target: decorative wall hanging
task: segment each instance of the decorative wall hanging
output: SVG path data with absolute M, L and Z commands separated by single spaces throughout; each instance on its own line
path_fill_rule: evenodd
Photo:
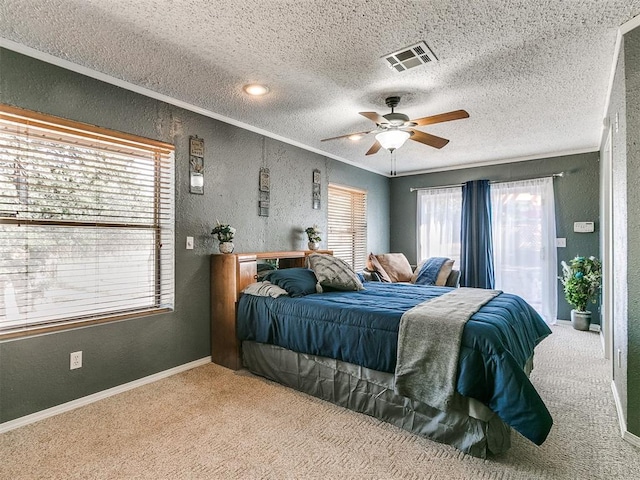
M 260 168 L 259 183 L 259 216 L 269 216 L 270 188 L 270 174 L 268 168 L 263 167 Z
M 313 209 L 317 210 L 321 208 L 321 172 L 317 168 L 313 170 L 312 195 L 312 201 Z
M 204 194 L 204 140 L 196 137 L 189 137 L 189 152 L 190 182 L 190 193 L 197 194 Z

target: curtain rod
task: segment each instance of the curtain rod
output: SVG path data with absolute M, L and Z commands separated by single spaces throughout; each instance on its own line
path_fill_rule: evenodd
M 539 179 L 548 178 L 563 177 L 565 172 L 561 172 L 541 177 L 530 177 L 514 179 L 499 181 L 490 181 L 489 184 L 502 183 Z M 465 184 L 461 183 L 456 184 L 446 185 L 439 186 L 427 187 L 410 187 L 410 192 L 414 192 L 419 190 L 436 189 L 441 189 L 457 187 L 461 187 Z

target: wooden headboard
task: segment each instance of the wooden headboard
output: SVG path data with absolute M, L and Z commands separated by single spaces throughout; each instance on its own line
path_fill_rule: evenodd
M 212 254 L 211 259 L 211 356 L 214 363 L 236 370 L 242 367 L 240 351 L 240 343 L 236 336 L 236 313 L 237 302 L 243 289 L 257 280 L 257 265 L 260 260 L 279 259 L 279 268 L 305 267 L 306 257 L 313 253 L 333 254 L 330 250 L 307 251 L 284 251 L 229 254 Z

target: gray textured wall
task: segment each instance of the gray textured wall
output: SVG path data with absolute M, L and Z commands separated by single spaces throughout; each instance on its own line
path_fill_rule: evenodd
M 44 335 L 0 342 L 0 422 L 4 422 L 201 358 L 209 356 L 209 254 L 217 250 L 209 233 L 217 218 L 236 227 L 235 251 L 255 251 L 301 249 L 307 244 L 301 230 L 316 222 L 326 233 L 326 194 L 329 181 L 368 190 L 369 248 L 378 251 L 387 251 L 389 246 L 389 182 L 387 178 L 343 164 L 309 152 L 142 96 L 0 48 L 0 102 L 168 142 L 176 145 L 176 295 L 175 312 Z M 205 140 L 205 195 L 188 194 L 188 138 L 195 134 Z M 271 169 L 271 209 L 269 217 L 258 217 L 257 212 L 259 169 L 262 165 Z M 321 211 L 311 209 L 312 171 L 315 167 L 321 170 L 323 194 Z M 83 368 L 69 372 L 69 352 L 83 350 Z M 195 250 L 184 250 L 185 238 L 195 236 Z
M 627 424 L 627 431 L 640 437 L 640 299 L 637 294 L 640 289 L 640 218 L 637 213 L 640 209 L 640 191 L 637 186 L 640 175 L 640 145 L 638 141 L 640 134 L 640 27 L 624 35 L 616 68 L 608 116 L 611 126 L 613 168 L 612 172 L 613 224 L 614 317 L 613 322 L 613 378 Z M 618 350 L 621 354 L 620 366 L 617 361 Z
M 627 338 L 627 411 L 628 431 L 640 437 L 640 295 L 640 230 L 640 190 L 637 183 L 640 175 L 640 27 L 625 35 L 624 44 L 626 92 L 626 120 L 627 172 L 627 245 L 628 251 L 627 264 L 628 296 Z
M 389 199 L 390 183 L 387 177 L 369 174 L 365 171 L 354 168 L 342 162 L 332 161 L 327 168 L 332 183 L 366 189 L 368 193 L 367 210 L 368 234 L 367 238 L 368 250 L 375 252 L 387 252 L 389 248 Z
M 617 356 L 617 350 L 622 351 L 620 367 L 617 361 L 613 361 L 613 377 L 623 410 L 627 412 L 627 326 L 628 310 L 627 255 L 627 145 L 626 134 L 627 130 L 626 111 L 625 76 L 625 55 L 621 54 L 618 59 L 612 91 L 608 115 L 611 125 L 613 170 L 612 171 L 612 195 L 614 210 L 612 222 L 613 230 L 613 270 L 615 274 L 613 278 L 613 299 L 614 303 L 613 336 L 613 344 L 614 360 Z M 620 52 L 624 52 L 624 38 Z
M 572 258 L 577 255 L 598 256 L 599 252 L 598 226 L 599 222 L 599 153 L 592 153 L 465 169 L 412 176 L 392 178 L 391 183 L 391 231 L 390 242 L 392 251 L 405 253 L 411 262 L 416 262 L 416 192 L 410 192 L 410 187 L 428 187 L 459 184 L 470 180 L 487 179 L 494 181 L 506 181 L 527 178 L 548 176 L 554 173 L 565 172 L 564 177 L 554 179 L 557 237 L 567 238 L 567 248 L 558 248 L 558 262 Z M 558 281 L 558 319 L 569 319 L 571 307 L 567 304 L 562 291 L 562 286 Z M 597 225 L 594 233 L 580 234 L 572 232 L 574 221 L 594 221 Z M 599 322 L 599 307 L 594 305 L 594 323 Z

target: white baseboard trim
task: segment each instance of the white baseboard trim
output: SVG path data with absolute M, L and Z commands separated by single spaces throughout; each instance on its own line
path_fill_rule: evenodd
M 624 438 L 624 434 L 626 431 L 626 420 L 618 392 L 617 393 L 617 388 L 614 381 L 612 381 L 611 386 L 615 404 L 618 417 L 621 434 Z
M 640 437 L 637 436 L 627 431 L 625 431 L 622 438 L 629 443 L 635 446 L 636 447 L 640 448 Z
M 615 382 L 612 381 L 612 390 L 619 421 L 620 429 L 622 438 L 629 443 L 636 447 L 640 448 L 640 437 L 637 436 L 627 431 L 626 425 L 626 421 L 619 395 L 616 387 Z
M 557 319 L 556 322 L 557 324 L 562 325 L 568 326 L 572 326 L 572 324 L 570 320 L 565 320 Z M 590 326 L 589 330 L 595 332 L 599 332 L 601 331 L 600 326 L 601 325 L 595 324 L 590 324 Z
M 59 405 L 0 424 L 0 434 L 47 418 L 60 414 L 124 392 L 171 376 L 212 362 L 210 356 L 181 365 L 114 387 Z

